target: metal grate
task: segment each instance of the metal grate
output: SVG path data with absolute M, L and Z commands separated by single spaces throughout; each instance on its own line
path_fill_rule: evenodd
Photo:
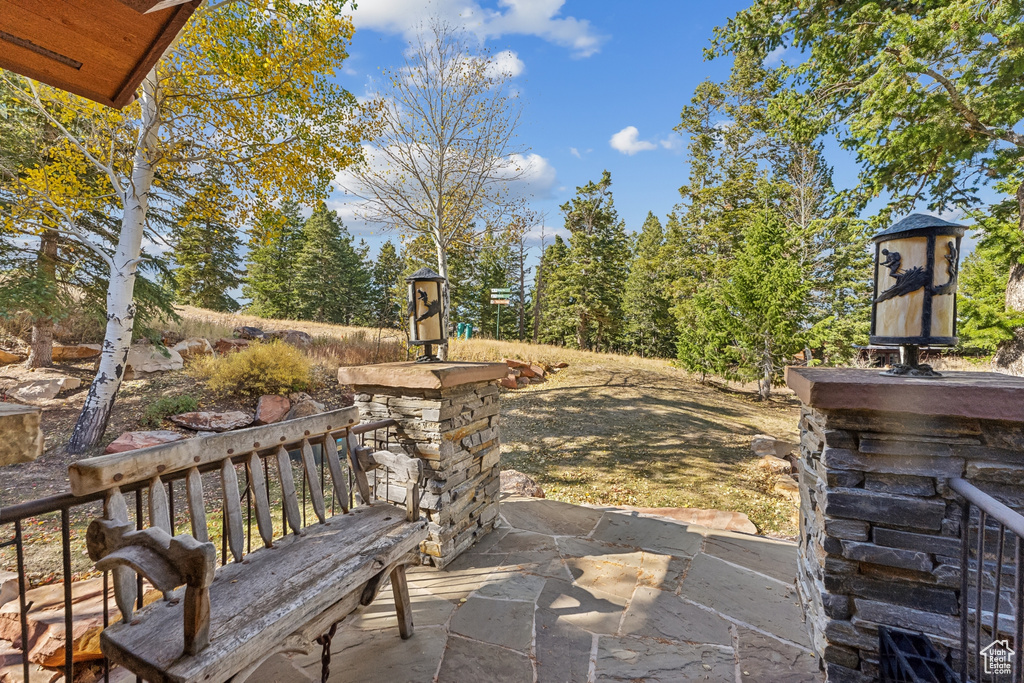
M 879 626 L 879 657 L 880 683 L 959 683 L 959 678 L 951 667 L 939 654 L 925 635 L 905 632 Z

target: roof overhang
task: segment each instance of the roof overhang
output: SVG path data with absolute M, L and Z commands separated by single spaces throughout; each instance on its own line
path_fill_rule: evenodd
M 202 0 L 3 0 L 0 6 L 0 67 L 115 108 L 121 108 L 133 101 L 138 86 L 181 31 Z

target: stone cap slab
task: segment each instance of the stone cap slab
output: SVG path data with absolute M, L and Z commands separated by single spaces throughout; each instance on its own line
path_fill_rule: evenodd
M 423 389 L 446 389 L 472 383 L 497 380 L 507 375 L 509 369 L 505 363 L 467 362 L 418 363 L 410 361 L 406 362 L 377 364 L 339 368 L 338 379 L 341 384 L 353 386 L 372 386 Z
M 786 367 L 786 382 L 804 404 L 820 410 L 864 410 L 1024 422 L 1024 378 L 988 372 L 943 372 L 942 377 L 929 379 L 881 376 L 876 369 Z
M 33 461 L 41 455 L 44 449 L 44 438 L 41 427 L 42 409 L 11 403 L 0 403 L 0 466 Z

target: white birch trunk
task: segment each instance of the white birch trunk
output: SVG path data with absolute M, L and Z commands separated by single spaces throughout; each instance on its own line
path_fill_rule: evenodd
M 140 112 L 141 122 L 140 136 L 134 156 L 130 182 L 124 189 L 122 222 L 110 272 L 107 294 L 107 323 L 99 367 L 67 447 L 68 453 L 79 454 L 98 443 L 106 428 L 118 389 L 124 375 L 127 356 L 130 348 L 136 307 L 133 301 L 135 276 L 139 261 L 148 208 L 149 194 L 154 174 L 153 162 L 159 124 L 159 107 L 155 77 L 153 73 L 144 81 Z
M 450 321 L 450 292 L 448 274 L 448 269 L 446 249 L 440 241 L 436 241 L 438 269 L 438 274 L 445 279 L 441 284 L 442 309 L 441 318 L 441 327 L 442 333 L 447 340 Z M 442 360 L 448 360 L 448 343 L 446 342 L 438 350 L 438 357 Z

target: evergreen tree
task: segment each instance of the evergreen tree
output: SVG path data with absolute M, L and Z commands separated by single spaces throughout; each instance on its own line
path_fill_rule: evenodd
M 208 180 L 200 185 L 197 192 L 173 212 L 174 225 L 171 232 L 172 257 L 177 266 L 173 272 L 171 282 L 175 299 L 179 303 L 219 311 L 236 311 L 240 306 L 227 292 L 241 283 L 239 266 L 241 261 L 237 251 L 241 244 L 232 220 L 235 202 L 231 189 L 218 174 L 211 174 Z
M 958 332 L 961 349 L 993 353 L 1005 342 L 1013 339 L 1015 330 L 1024 327 L 1024 315 L 1008 309 L 1006 304 L 1007 274 L 1010 268 L 1010 262 L 1004 249 L 990 241 L 982 240 L 976 248 L 961 264 L 959 275 L 957 314 L 959 319 Z
M 400 328 L 404 326 L 404 307 L 406 287 L 403 277 L 404 262 L 392 242 L 388 241 L 382 245 L 371 271 L 369 324 L 379 327 Z
M 499 315 L 499 306 L 491 304 L 490 290 L 497 288 L 517 289 L 518 283 L 514 281 L 515 261 L 511 246 L 506 233 L 498 233 L 492 228 L 488 228 L 481 241 L 477 263 L 476 303 L 478 312 L 475 321 L 476 327 L 486 336 L 498 336 L 502 339 L 517 338 L 518 322 L 515 310 L 521 294 L 517 293 L 510 297 L 511 305 L 503 305 Z M 500 336 L 497 328 L 500 321 Z
M 279 209 L 265 209 L 259 213 L 251 232 L 246 274 L 243 279 L 243 295 L 251 299 L 246 311 L 253 315 L 266 318 L 297 318 L 297 308 L 292 278 L 297 258 L 302 246 L 302 222 L 298 204 L 292 201 L 285 201 Z
M 675 322 L 671 316 L 666 273 L 661 257 L 665 242 L 665 232 L 659 219 L 649 212 L 640 232 L 635 235 L 634 255 L 624 289 L 622 306 L 624 322 L 623 347 L 631 352 L 643 356 L 670 357 L 675 355 Z
M 787 362 L 803 345 L 801 330 L 810 285 L 797 257 L 800 245 L 787 230 L 784 222 L 774 206 L 766 202 L 765 208 L 757 212 L 745 228 L 730 276 L 723 284 L 721 298 L 730 315 L 731 349 L 742 377 L 757 380 L 760 397 L 767 398 L 773 385 L 777 383 Z
M 371 298 L 371 275 L 365 263 L 365 254 L 355 247 L 352 238 L 335 212 L 328 209 L 322 202 L 304 224 L 302 230 L 302 246 L 296 259 L 292 280 L 293 298 L 298 319 L 351 325 L 362 319 Z
M 560 207 L 565 215 L 565 225 L 570 234 L 569 253 L 559 266 L 563 272 L 556 275 L 565 290 L 560 295 L 563 304 L 568 306 L 575 330 L 573 344 L 578 348 L 589 350 L 608 350 L 618 338 L 622 322 L 621 304 L 623 287 L 628 271 L 629 249 L 623 223 L 618 217 L 610 190 L 611 178 L 609 171 L 604 171 L 600 180 L 578 188 L 574 198 Z
M 575 333 L 575 326 L 572 314 L 574 304 L 567 279 L 568 271 L 569 247 L 561 237 L 556 235 L 554 243 L 545 249 L 540 264 L 534 298 L 540 302 L 540 317 L 538 340 L 542 343 L 560 345 L 572 345 Z

